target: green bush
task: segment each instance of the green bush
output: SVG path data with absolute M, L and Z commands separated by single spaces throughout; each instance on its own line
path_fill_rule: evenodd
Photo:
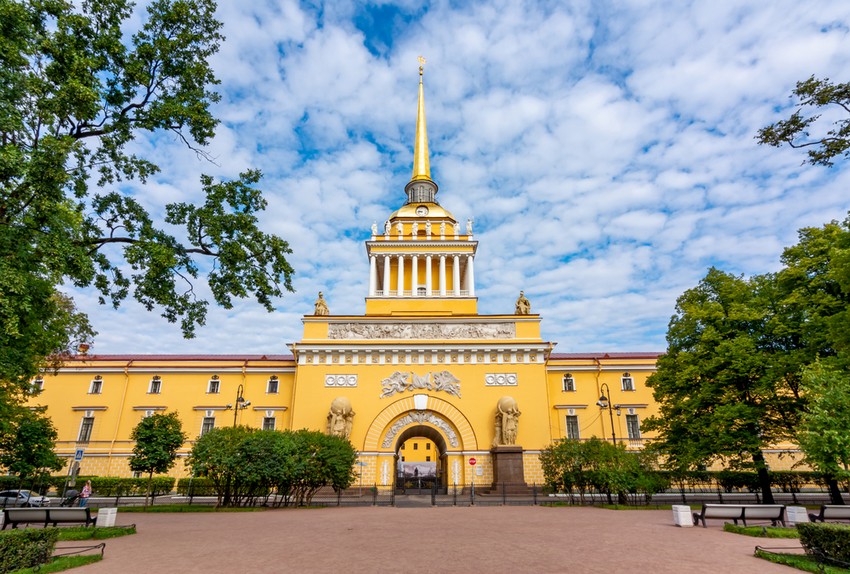
M 190 495 L 195 496 L 217 496 L 218 492 L 214 483 L 209 479 L 205 477 L 196 477 L 194 478 L 182 478 L 178 480 L 176 489 L 177 495 L 188 496 Z M 189 490 L 191 484 L 191 493 Z
M 74 488 L 79 491 L 87 480 L 91 480 L 93 495 L 105 497 L 136 496 L 144 496 L 147 488 L 147 477 L 131 478 L 87 476 L 78 476 Z M 166 476 L 154 476 L 151 484 L 152 496 L 158 496 L 172 492 L 175 482 L 174 478 Z M 60 495 L 68 477 L 52 477 L 51 481 L 55 486 Z
M 817 557 L 819 552 L 831 559 L 850 564 L 850 526 L 846 525 L 830 523 L 801 523 L 796 526 L 799 531 L 801 544 L 805 549 L 807 554 Z
M 21 569 L 36 566 L 50 562 L 58 536 L 58 528 L 44 528 L 42 529 L 28 529 L 0 532 L 0 572 L 10 572 Z

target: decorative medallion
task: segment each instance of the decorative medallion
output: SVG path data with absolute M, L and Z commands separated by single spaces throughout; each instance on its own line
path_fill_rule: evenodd
M 496 374 L 485 374 L 485 386 L 517 386 L 518 380 L 516 373 L 498 373 Z
M 325 375 L 325 387 L 357 387 L 357 375 Z

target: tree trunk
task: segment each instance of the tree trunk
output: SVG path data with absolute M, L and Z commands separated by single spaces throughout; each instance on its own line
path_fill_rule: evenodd
M 148 502 L 151 492 L 152 478 L 153 471 L 149 471 L 149 478 L 147 484 L 144 507 L 146 511 L 148 504 Z
M 762 451 L 758 450 L 752 456 L 755 468 L 756 468 L 759 482 L 759 484 L 762 495 L 763 504 L 775 504 L 772 492 L 769 472 Z
M 826 475 L 824 478 L 829 490 L 830 496 L 831 504 L 838 505 L 843 505 L 845 504 L 837 479 L 832 475 Z

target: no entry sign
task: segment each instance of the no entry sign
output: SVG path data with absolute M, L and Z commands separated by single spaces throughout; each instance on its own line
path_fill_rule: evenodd
M 471 457 L 469 460 L 469 464 L 473 466 L 475 465 L 477 461 L 476 460 L 474 457 Z

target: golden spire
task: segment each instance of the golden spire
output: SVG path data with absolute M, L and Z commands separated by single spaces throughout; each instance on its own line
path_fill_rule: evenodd
M 423 180 L 431 181 L 428 144 L 425 114 L 423 82 L 423 67 L 426 61 L 424 57 L 418 56 L 420 81 L 419 82 L 418 107 L 414 152 L 414 161 L 413 166 L 412 181 Z

